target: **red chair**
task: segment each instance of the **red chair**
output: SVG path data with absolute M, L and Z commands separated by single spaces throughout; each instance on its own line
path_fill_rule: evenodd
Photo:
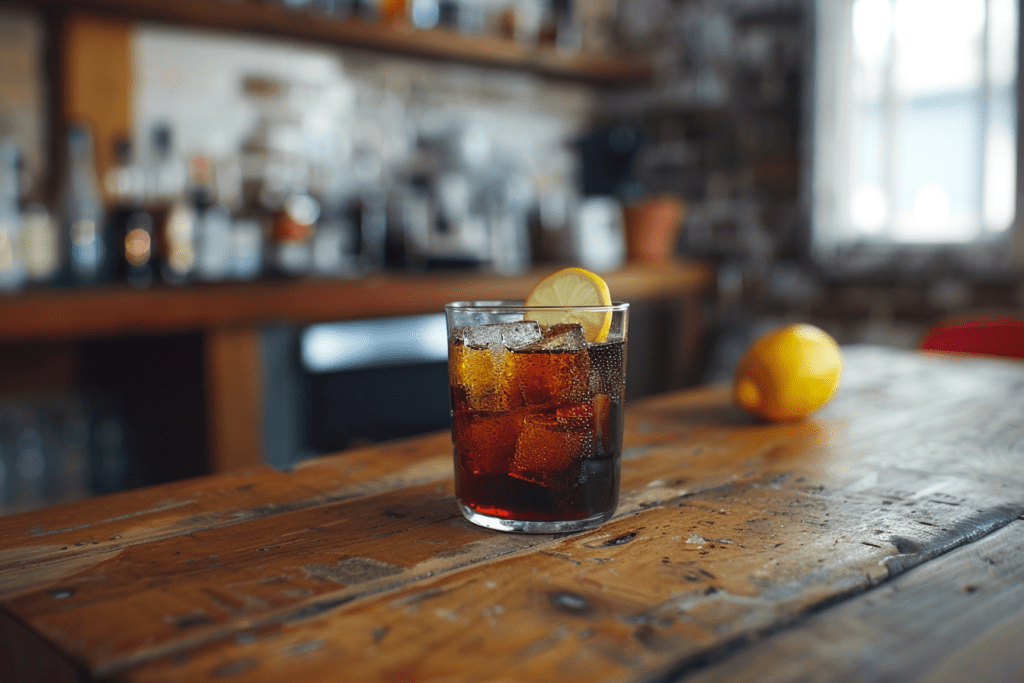
M 988 355 L 1024 359 L 1024 317 L 1016 317 L 989 315 L 987 316 L 967 316 L 949 319 L 934 326 L 925 336 L 919 346 L 920 350 Z

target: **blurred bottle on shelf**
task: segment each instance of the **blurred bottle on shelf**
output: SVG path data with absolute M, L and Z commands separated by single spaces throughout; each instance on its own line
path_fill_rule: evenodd
M 336 169 L 320 165 L 314 167 L 310 177 L 310 194 L 318 203 L 320 207 L 319 217 L 311 244 L 311 273 L 316 276 L 336 278 L 341 277 L 349 278 L 359 275 L 355 258 L 357 247 L 355 229 L 344 210 L 345 190 L 340 186 Z
M 437 0 L 437 20 L 436 25 L 441 28 L 453 30 L 460 30 L 460 10 L 459 3 L 454 0 Z
M 407 0 L 380 0 L 377 9 L 377 13 L 381 22 L 387 25 L 398 25 L 406 22 L 408 10 L 407 5 Z
M 307 274 L 311 271 L 313 242 L 320 213 L 320 203 L 306 192 L 294 192 L 287 195 L 274 215 L 271 229 L 269 250 L 270 264 L 273 275 L 298 276 Z
M 579 35 L 579 46 L 582 51 L 591 54 L 614 54 L 617 50 L 617 44 L 616 35 L 619 30 L 619 23 L 616 15 L 620 4 L 617 0 L 589 0 L 584 2 L 576 2 L 573 8 L 575 28 Z
M 388 265 L 407 270 L 423 270 L 430 266 L 430 236 L 432 228 L 436 221 L 436 211 L 429 193 L 429 179 L 420 174 L 414 173 L 408 177 L 400 179 L 391 187 L 388 216 Z
M 351 13 L 351 0 L 311 0 L 309 7 L 316 11 L 329 15 L 347 15 Z
M 312 243 L 312 274 L 324 277 L 350 277 L 358 274 L 355 258 L 356 247 L 354 229 L 349 219 L 336 204 L 322 204 L 321 218 L 317 226 Z
M 440 14 L 442 22 L 446 22 L 454 15 L 455 24 L 460 32 L 469 35 L 478 35 L 497 32 L 496 28 L 489 26 L 489 21 L 493 19 L 491 10 L 482 3 L 462 0 L 441 0 Z
M 115 164 L 108 172 L 105 178 L 105 186 L 112 203 L 108 228 L 111 235 L 112 252 L 117 254 L 117 278 L 139 288 L 148 287 L 154 280 L 154 217 L 145 209 L 146 189 L 146 177 L 143 169 L 134 157 L 131 140 L 123 137 L 114 143 Z
M 167 124 L 159 124 L 152 131 L 152 156 L 147 172 L 147 209 L 154 218 L 155 256 L 160 276 L 167 283 L 177 285 L 186 283 L 193 276 L 196 263 L 195 246 L 195 212 L 186 194 L 188 175 L 184 162 L 173 151 L 173 132 Z
M 98 284 L 107 278 L 108 259 L 106 255 L 104 213 L 98 187 L 94 159 L 93 137 L 88 125 L 77 123 L 69 127 L 67 141 L 67 165 L 62 204 L 62 234 L 67 246 L 69 280 L 71 284 L 86 285 Z
M 243 153 L 238 160 L 238 173 L 233 176 L 236 198 L 231 218 L 230 272 L 233 278 L 240 280 L 251 280 L 260 276 L 263 270 L 266 215 L 263 211 L 260 202 L 261 185 L 258 173 L 254 171 Z
M 577 23 L 572 0 L 549 0 L 543 10 L 543 15 L 539 32 L 539 42 L 543 45 L 553 46 L 560 51 L 569 53 L 578 52 L 580 48 L 581 36 Z
M 217 175 L 215 162 L 208 157 L 200 155 L 193 159 L 190 195 L 195 216 L 195 236 L 196 274 L 198 279 L 206 281 L 224 281 L 232 275 L 232 223 L 230 214 L 223 202 L 221 188 L 222 183 Z
M 21 213 L 21 251 L 26 270 L 27 282 L 32 283 L 47 283 L 52 281 L 58 273 L 60 265 L 60 252 L 58 227 L 45 203 L 31 196 L 23 205 Z
M 515 0 L 507 5 L 500 17 L 500 31 L 503 37 L 515 40 L 525 48 L 530 49 L 536 47 L 540 39 L 540 34 L 545 12 L 545 4 L 543 0 Z
M 21 241 L 22 220 L 19 204 L 18 179 L 18 150 L 13 142 L 0 141 L 0 292 L 11 292 L 20 289 L 28 278 L 20 247 Z
M 524 272 L 530 266 L 531 250 L 529 228 L 529 212 L 535 201 L 535 192 L 530 177 L 521 169 L 511 166 L 503 168 L 498 176 L 484 192 L 485 209 L 490 239 L 490 266 L 498 274 L 510 275 Z
M 367 187 L 355 194 L 349 201 L 345 214 L 353 229 L 356 248 L 356 260 L 360 271 L 364 273 L 383 269 L 386 264 L 388 227 L 387 206 L 387 193 L 379 187 Z
M 348 12 L 355 17 L 367 21 L 376 21 L 380 16 L 379 7 L 376 0 L 350 0 L 341 4 L 347 5 Z
M 412 0 L 409 9 L 409 18 L 414 27 L 423 30 L 427 30 L 435 28 L 439 24 L 440 18 L 440 6 L 438 0 Z

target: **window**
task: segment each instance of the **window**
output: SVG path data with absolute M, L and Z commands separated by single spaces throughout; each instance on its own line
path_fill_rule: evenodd
M 820 259 L 849 266 L 875 266 L 898 253 L 1002 255 L 1019 231 L 1015 229 L 1018 202 L 1017 155 L 1018 0 L 820 0 L 816 4 L 817 31 L 811 199 L 815 253 Z

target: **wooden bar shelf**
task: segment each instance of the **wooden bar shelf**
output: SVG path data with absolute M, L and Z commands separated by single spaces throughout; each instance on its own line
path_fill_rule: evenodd
M 144 334 L 200 331 L 213 328 L 246 327 L 275 322 L 300 324 L 327 321 L 440 312 L 447 301 L 474 299 L 522 299 L 536 281 L 553 268 L 538 268 L 520 276 L 499 276 L 475 273 L 428 272 L 420 274 L 398 273 L 377 274 L 354 280 L 306 279 L 208 284 L 136 290 L 124 285 L 62 290 L 34 290 L 0 299 L 0 341 L 52 340 L 102 337 L 123 334 Z M 714 272 L 707 264 L 683 263 L 660 267 L 629 266 L 604 274 L 614 298 L 621 300 L 648 299 L 710 289 Z
M 58 371 L 63 366 L 52 359 L 39 362 L 54 347 L 73 369 L 75 347 L 92 339 L 124 349 L 125 340 L 160 340 L 182 335 L 198 335 L 201 339 L 201 366 L 207 450 L 202 472 L 227 471 L 264 462 L 265 381 L 268 376 L 261 352 L 261 329 L 267 326 L 300 326 L 312 323 L 443 312 L 444 303 L 454 300 L 522 299 L 538 280 L 559 266 L 544 266 L 513 277 L 475 272 L 380 273 L 355 280 L 302 279 L 192 285 L 136 290 L 122 284 L 85 289 L 35 289 L 0 298 L 0 373 L 16 373 L 29 366 L 36 375 L 52 364 Z M 603 275 L 615 300 L 657 307 L 657 330 L 650 330 L 650 338 L 665 336 L 670 346 L 653 347 L 649 358 L 656 381 L 676 386 L 690 383 L 695 358 L 699 355 L 706 309 L 715 287 L 714 267 L 704 263 L 683 262 L 660 266 L 630 265 Z M 132 380 L 127 387 L 133 391 L 138 382 Z
M 391 26 L 351 17 L 318 14 L 311 10 L 290 9 L 277 5 L 253 1 L 177 0 L 41 0 L 27 3 L 17 0 L 0 0 L 0 4 L 28 5 L 58 12 L 98 14 L 133 20 L 163 22 L 197 28 L 222 30 L 335 45 L 362 48 L 420 58 L 460 62 L 535 73 L 542 76 L 608 85 L 630 85 L 648 81 L 653 73 L 648 61 L 630 56 L 610 56 L 562 51 L 548 47 L 532 48 L 504 38 L 464 34 L 444 29 L 420 30 L 408 25 Z

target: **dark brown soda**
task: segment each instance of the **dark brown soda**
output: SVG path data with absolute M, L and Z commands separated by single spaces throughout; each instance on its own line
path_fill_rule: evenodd
M 453 369 L 451 393 L 456 493 L 462 504 L 481 514 L 519 521 L 563 521 L 587 519 L 614 510 L 618 497 L 623 415 L 625 341 L 586 345 L 582 350 L 502 350 L 493 357 L 493 374 L 483 396 L 479 396 L 480 372 L 471 365 L 487 365 L 488 358 L 473 358 L 466 366 L 466 378 Z M 469 349 L 456 337 L 450 350 L 452 358 L 465 358 L 463 354 L 484 351 Z

